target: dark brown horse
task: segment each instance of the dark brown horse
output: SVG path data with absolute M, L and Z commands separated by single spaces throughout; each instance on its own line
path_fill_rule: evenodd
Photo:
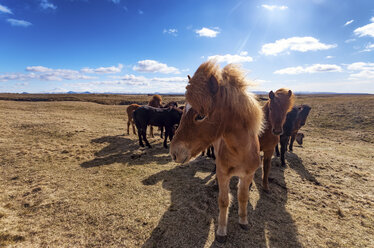
M 263 110 L 265 118 L 265 128 L 263 132 L 259 137 L 260 143 L 260 150 L 264 152 L 263 159 L 263 189 L 267 192 L 269 192 L 268 178 L 269 176 L 271 165 L 271 159 L 273 155 L 274 150 L 280 139 L 279 135 L 283 133 L 283 125 L 286 119 L 287 112 L 292 108 L 294 100 L 294 96 L 291 90 L 285 89 L 283 88 L 276 91 L 277 92 L 270 91 L 269 95 L 269 99 L 263 107 Z
M 133 117 L 138 131 L 139 145 L 144 148 L 143 140 L 150 149 L 151 147 L 146 137 L 146 129 L 148 125 L 151 125 L 161 127 L 165 127 L 165 137 L 163 145 L 167 149 L 167 138 L 169 137 L 170 141 L 172 141 L 175 130 L 175 125 L 179 124 L 183 111 L 177 108 L 156 108 L 149 106 L 142 106 L 133 112 Z
M 149 106 L 157 108 L 161 108 L 162 106 L 162 97 L 160 95 L 156 94 L 157 95 L 153 95 L 151 99 L 149 100 L 148 105 Z M 153 127 L 151 125 L 150 128 L 150 133 L 151 137 L 154 137 L 153 131 Z
M 283 127 L 284 131 L 284 132 L 280 137 L 280 146 L 281 150 L 279 153 L 278 144 L 276 147 L 276 154 L 281 157 L 281 165 L 285 167 L 286 166 L 285 159 L 285 152 L 286 152 L 289 141 L 292 136 L 296 137 L 298 131 L 304 124 L 305 126 L 306 119 L 311 109 L 311 107 L 307 105 L 302 105 L 294 107 L 292 109 L 287 115 L 286 121 Z M 294 137 L 292 141 L 291 139 L 292 144 L 290 144 L 290 151 L 292 151 L 292 145 L 295 139 Z
M 172 102 L 169 102 L 166 104 L 161 107 L 163 108 L 178 108 L 178 103 L 174 101 L 170 101 Z M 160 137 L 163 138 L 163 133 L 164 127 L 162 126 L 163 127 L 159 127 L 160 131 Z
M 311 109 L 312 108 L 308 105 L 304 105 L 306 104 L 298 106 L 299 110 L 299 111 L 296 122 L 294 126 L 292 131 L 290 143 L 289 148 L 290 151 L 294 150 L 293 149 L 293 144 L 295 140 L 297 135 L 300 128 L 305 125 L 307 118 Z
M 238 192 L 239 210 L 239 223 L 242 228 L 248 228 L 247 210 L 249 186 L 260 163 L 260 154 L 258 136 L 261 130 L 263 113 L 255 97 L 248 94 L 246 89 L 248 84 L 243 73 L 235 65 L 228 65 L 221 70 L 214 62 L 208 61 L 201 65 L 190 80 L 185 94 L 187 102 L 179 127 L 170 147 L 170 153 L 174 161 L 181 163 L 187 162 L 194 158 L 210 145 L 213 144 L 215 150 L 219 191 L 218 203 L 219 207 L 218 227 L 216 238 L 218 242 L 225 242 L 227 235 L 227 222 L 229 203 L 229 183 L 232 176 L 239 176 Z

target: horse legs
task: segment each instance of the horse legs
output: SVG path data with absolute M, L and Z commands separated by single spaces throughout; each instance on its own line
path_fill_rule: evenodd
M 280 151 L 279 153 L 278 143 L 275 148 L 276 156 L 279 157 L 280 157 Z
M 264 151 L 263 166 L 263 188 L 265 192 L 269 192 L 269 189 L 268 180 L 271 167 L 271 160 L 273 153 L 273 151 Z
M 135 134 L 137 134 L 136 131 L 134 122 L 133 121 L 131 122 L 133 130 L 133 134 L 137 135 Z M 128 133 L 129 135 L 129 130 Z M 128 129 L 129 129 L 129 128 L 128 127 Z
M 129 121 L 128 119 L 127 126 L 127 135 L 129 135 L 130 119 Z M 134 126 L 133 127 L 134 129 Z
M 143 132 L 141 128 L 138 128 L 138 132 L 139 144 L 141 147 L 145 147 L 144 146 L 142 139 L 142 136 Z
M 152 138 L 154 137 L 153 130 L 153 126 L 150 126 L 150 134 Z
M 165 126 L 165 131 L 164 140 L 163 144 L 164 148 L 168 148 L 167 143 L 167 139 L 169 135 L 171 135 L 170 129 L 166 127 Z
M 211 147 L 210 145 L 207 149 L 207 156 L 210 157 L 211 157 Z
M 239 178 L 238 190 L 237 194 L 239 205 L 239 213 L 238 211 L 239 217 L 239 224 L 242 229 L 247 230 L 248 230 L 247 206 L 248 205 L 249 193 L 249 186 L 251 183 L 253 179 L 254 174 L 250 174 L 252 175 L 248 175 Z
M 281 146 L 281 164 L 284 168 L 286 166 L 285 159 L 285 153 L 287 148 L 289 137 L 290 136 L 286 136 L 286 137 L 281 138 L 280 142 Z
M 221 243 L 225 242 L 227 237 L 227 225 L 229 201 L 229 183 L 230 179 L 228 175 L 223 175 L 218 169 L 217 172 L 217 176 L 219 188 L 219 195 L 218 200 L 219 210 L 218 227 L 216 235 L 216 240 Z
M 163 137 L 163 129 L 164 129 L 162 125 L 160 128 L 161 133 L 160 136 L 162 140 Z M 165 131 L 166 133 L 166 130 Z
M 148 147 L 151 148 L 151 146 L 148 141 L 146 137 L 146 128 L 142 129 L 142 135 L 143 139 Z M 139 134 L 139 129 L 138 132 Z
M 295 140 L 297 133 L 293 133 L 291 136 L 291 138 L 289 146 L 289 151 L 293 151 L 293 144 Z

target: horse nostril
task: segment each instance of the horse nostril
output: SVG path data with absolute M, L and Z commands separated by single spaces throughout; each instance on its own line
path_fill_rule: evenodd
M 174 161 L 176 160 L 176 156 L 173 152 L 172 157 Z

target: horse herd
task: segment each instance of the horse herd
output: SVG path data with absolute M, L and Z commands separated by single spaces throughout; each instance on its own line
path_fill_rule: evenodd
M 242 71 L 236 65 L 230 64 L 221 69 L 215 62 L 209 61 L 200 65 L 192 78 L 188 76 L 189 81 L 185 93 L 186 103 L 185 107 L 179 107 L 174 101 L 162 106 L 160 95 L 154 95 L 147 106 L 132 104 L 127 108 L 128 120 L 127 134 L 131 123 L 136 134 L 134 123 L 136 127 L 139 139 L 139 145 L 143 147 L 143 139 L 147 146 L 151 147 L 146 137 L 146 126 L 151 125 L 151 135 L 153 136 L 152 126 L 157 126 L 165 130 L 164 147 L 167 148 L 167 137 L 171 140 L 170 151 L 171 158 L 178 163 L 186 163 L 197 156 L 208 148 L 210 153 L 216 158 L 216 173 L 219 189 L 218 205 L 219 209 L 218 225 L 216 236 L 217 242 L 225 242 L 227 237 L 227 220 L 229 204 L 229 182 L 231 177 L 236 175 L 239 179 L 238 190 L 239 214 L 239 224 L 241 228 L 248 229 L 247 208 L 250 187 L 255 172 L 262 161 L 263 165 L 263 191 L 270 192 L 268 180 L 271 164 L 271 159 L 274 153 L 281 156 L 281 165 L 285 166 L 284 155 L 289 143 L 289 150 L 292 151 L 295 139 L 301 145 L 304 135 L 297 132 L 304 124 L 311 108 L 307 105 L 294 106 L 294 95 L 292 91 L 284 88 L 269 93 L 269 98 L 262 108 L 255 97 L 247 92 L 248 83 Z M 259 154 L 263 150 L 263 159 Z M 278 148 L 280 142 L 280 153 Z

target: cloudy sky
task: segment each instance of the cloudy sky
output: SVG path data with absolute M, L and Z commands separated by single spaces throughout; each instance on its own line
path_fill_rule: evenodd
M 287 87 L 295 91 L 364 93 L 374 93 L 374 0 L 255 0 L 251 1 L 199 0 L 36 0 L 0 0 L 0 92 L 58 92 L 77 91 L 134 93 L 173 92 L 184 93 L 188 74 L 192 75 L 200 64 L 209 59 L 214 59 L 223 66 L 228 63 L 240 63 L 247 73 L 247 78 L 258 84 L 252 90 L 275 90 L 281 87 Z

